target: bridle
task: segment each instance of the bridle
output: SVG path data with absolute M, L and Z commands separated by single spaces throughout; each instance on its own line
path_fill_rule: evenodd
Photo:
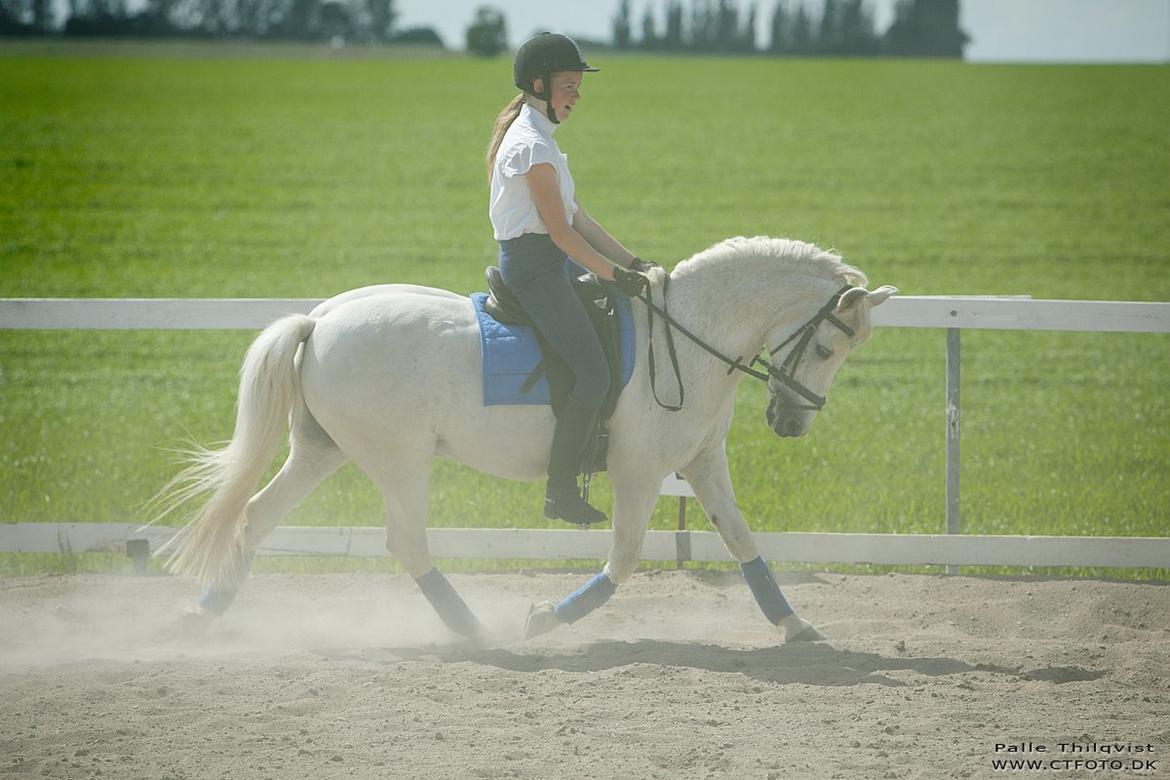
M 809 403 L 792 405 L 796 409 L 819 411 L 825 406 L 826 398 L 813 392 L 795 378 L 795 372 L 821 324 L 827 321 L 838 328 L 851 338 L 855 336 L 855 330 L 837 317 L 834 313 L 840 296 L 853 287 L 847 284 L 839 290 L 809 319 L 780 344 L 769 351 L 768 357 L 772 358 L 781 350 L 795 340 L 796 344 L 778 367 L 757 355 L 747 364 L 743 364 L 743 356 L 733 359 L 714 348 L 675 320 L 666 309 L 670 276 L 666 275 L 663 288 L 663 308 L 652 302 L 647 288 L 637 296 L 649 309 L 649 345 L 648 358 L 652 392 L 659 406 L 669 411 L 680 411 L 683 407 L 685 393 L 671 329 L 676 329 L 702 349 L 729 366 L 727 374 L 738 371 L 765 382 L 774 379 L 791 389 Z M 657 395 L 653 333 L 655 312 L 662 317 L 666 325 L 666 343 L 679 390 L 679 405 L 664 404 Z M 757 364 L 762 367 L 763 371 L 754 369 Z
M 826 398 L 814 393 L 801 383 L 795 379 L 795 373 L 807 347 L 812 341 L 821 323 L 826 321 L 837 327 L 851 339 L 856 335 L 854 329 L 843 322 L 834 313 L 840 296 L 852 286 L 846 285 L 835 293 L 831 299 L 808 321 L 798 329 L 783 342 L 768 353 L 772 357 L 791 342 L 797 340 L 796 344 L 778 368 L 759 357 L 755 357 L 750 365 L 760 364 L 764 366 L 768 376 L 776 379 L 805 399 L 809 404 L 791 404 L 791 408 L 814 411 L 822 410 L 826 402 Z

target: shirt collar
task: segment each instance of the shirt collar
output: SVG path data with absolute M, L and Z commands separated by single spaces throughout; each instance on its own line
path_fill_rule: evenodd
M 526 113 L 531 123 L 542 133 L 551 137 L 555 132 L 558 126 L 551 121 L 545 114 L 535 108 L 530 104 L 526 102 L 523 107 L 522 111 Z

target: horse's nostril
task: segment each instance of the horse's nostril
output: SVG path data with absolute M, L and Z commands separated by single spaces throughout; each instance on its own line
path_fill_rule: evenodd
M 789 436 L 798 436 L 801 430 L 799 423 L 794 419 L 788 421 L 784 426 L 785 433 Z

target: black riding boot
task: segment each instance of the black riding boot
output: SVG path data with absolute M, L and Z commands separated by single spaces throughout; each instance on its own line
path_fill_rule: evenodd
M 569 395 L 557 421 L 550 455 L 544 513 L 545 517 L 551 519 L 561 519 L 577 525 L 586 526 L 606 520 L 606 515 L 588 504 L 580 495 L 577 479 L 580 472 L 587 438 L 593 429 L 598 412 L 598 407 L 585 404 Z

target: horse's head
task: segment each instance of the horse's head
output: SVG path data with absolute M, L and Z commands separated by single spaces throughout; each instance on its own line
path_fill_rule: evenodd
M 851 350 L 868 338 L 872 330 L 869 310 L 884 302 L 898 291 L 893 286 L 883 286 L 871 292 L 863 287 L 855 286 L 836 292 L 816 314 L 793 331 L 791 323 L 779 324 L 769 336 L 768 344 L 780 344 L 770 348 L 772 364 L 768 383 L 770 399 L 766 414 L 767 423 L 777 435 L 784 437 L 804 436 L 809 430 L 816 414 L 824 405 L 828 389 L 840 367 Z

